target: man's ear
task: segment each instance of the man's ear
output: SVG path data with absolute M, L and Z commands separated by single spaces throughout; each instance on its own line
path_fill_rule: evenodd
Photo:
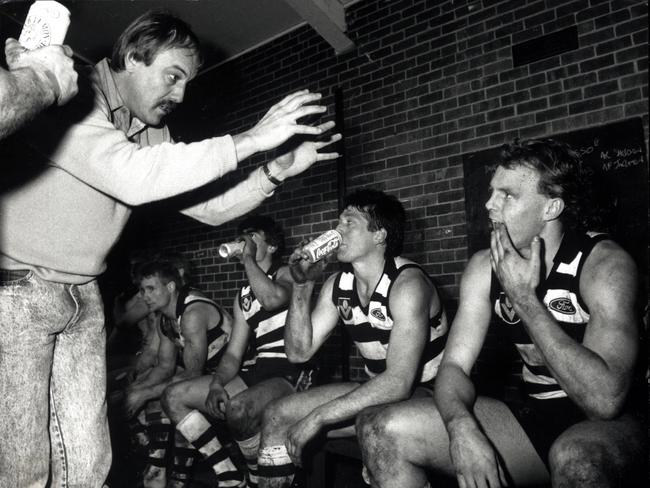
M 176 284 L 174 281 L 170 281 L 166 284 L 167 290 L 171 293 L 172 293 L 177 290 Z
M 565 208 L 565 204 L 562 198 L 557 197 L 549 199 L 545 207 L 545 220 L 550 221 L 558 219 L 563 212 Z
M 373 237 L 375 244 L 380 245 L 384 244 L 385 246 L 387 236 L 387 232 L 384 227 L 374 232 Z
M 266 247 L 269 253 L 273 254 L 277 251 L 278 247 L 274 245 L 270 245 Z
M 133 51 L 129 51 L 125 56 L 124 61 L 124 63 L 126 71 L 131 72 L 134 70 L 138 62 L 135 57 L 135 55 Z

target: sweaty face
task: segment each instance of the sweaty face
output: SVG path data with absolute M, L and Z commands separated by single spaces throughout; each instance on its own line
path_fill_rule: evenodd
M 520 250 L 529 246 L 533 237 L 541 232 L 545 224 L 544 213 L 549 198 L 538 192 L 539 174 L 536 170 L 523 166 L 519 166 L 509 169 L 499 166 L 496 171 L 490 183 L 491 196 L 485 205 L 489 213 L 489 217 L 492 223 L 504 223 L 515 247 Z
M 357 209 L 352 207 L 348 207 L 341 213 L 336 229 L 341 233 L 342 241 L 337 253 L 337 259 L 342 262 L 351 262 L 356 258 L 364 256 L 375 248 L 374 235 L 373 231 L 368 230 L 369 223 L 365 215 Z
M 155 126 L 160 124 L 164 116 L 168 115 L 176 106 L 182 102 L 187 84 L 196 74 L 198 67 L 197 58 L 194 51 L 184 48 L 171 48 L 159 52 L 148 67 L 144 62 L 131 60 L 127 56 L 126 65 L 129 76 L 124 88 L 126 92 L 121 94 L 132 114 L 146 124 Z
M 142 279 L 140 283 L 140 292 L 144 302 L 145 302 L 151 311 L 157 311 L 161 310 L 170 302 L 171 294 L 167 287 L 158 276 L 149 276 Z

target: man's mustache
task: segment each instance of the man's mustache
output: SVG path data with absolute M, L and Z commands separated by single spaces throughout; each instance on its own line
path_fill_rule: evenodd
M 160 103 L 159 102 L 158 107 L 167 113 L 169 113 L 176 109 L 176 108 L 178 104 L 172 101 L 164 101 Z

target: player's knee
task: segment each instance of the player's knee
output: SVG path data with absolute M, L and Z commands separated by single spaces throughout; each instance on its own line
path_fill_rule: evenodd
M 283 432 L 290 423 L 289 416 L 288 406 L 284 398 L 280 398 L 269 403 L 265 408 L 262 415 L 262 430 L 267 434 L 273 434 Z
M 184 393 L 184 388 L 181 388 L 178 384 L 173 384 L 166 387 L 161 396 L 161 404 L 164 411 L 172 420 L 176 420 L 175 417 L 179 407 L 183 403 Z
M 248 437 L 251 421 L 251 413 L 253 406 L 249 400 L 236 396 L 229 401 L 226 411 L 226 417 L 229 427 L 236 438 Z
M 399 422 L 394 410 L 390 407 L 371 407 L 365 409 L 357 415 L 356 424 L 356 431 L 359 443 L 361 447 L 365 452 L 370 453 L 374 452 L 378 446 L 382 446 L 382 450 L 390 449 L 391 446 L 394 446 L 399 436 Z
M 549 464 L 555 485 L 562 486 L 610 486 L 609 482 L 616 469 L 609 456 L 607 446 L 601 442 L 584 438 L 561 437 L 552 445 L 549 455 Z

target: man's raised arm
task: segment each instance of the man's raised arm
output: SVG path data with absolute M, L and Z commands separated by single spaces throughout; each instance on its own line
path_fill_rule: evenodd
M 0 140 L 14 132 L 44 109 L 54 104 L 62 105 L 77 93 L 77 73 L 73 70 L 72 51 L 68 46 L 49 46 L 30 51 L 21 46 L 15 39 L 9 38 L 5 44 L 5 56 L 9 71 L 0 68 Z
M 580 280 L 580 292 L 589 311 L 590 316 L 582 343 L 568 336 L 537 297 L 532 289 L 509 273 L 507 265 L 501 267 L 502 281 L 515 310 L 523 322 L 529 335 L 542 354 L 545 363 L 568 396 L 592 419 L 611 419 L 620 414 L 630 387 L 638 351 L 638 320 L 635 310 L 635 302 L 637 295 L 637 271 L 635 263 L 625 251 L 612 241 L 606 240 L 596 245 L 585 261 Z M 532 246 L 531 260 L 539 260 L 540 245 L 539 238 Z M 510 244 L 506 235 L 500 235 L 501 243 L 507 249 Z
M 315 162 L 336 159 L 340 155 L 335 152 L 317 152 L 321 149 L 341 139 L 341 134 L 334 134 L 325 141 L 305 141 L 291 151 L 269 162 L 265 168 L 259 167 L 252 171 L 247 178 L 223 193 L 208 200 L 182 210 L 181 212 L 206 224 L 216 226 L 246 214 L 257 207 L 267 198 L 273 194 L 278 185 L 288 178 L 299 174 L 311 167 Z M 323 133 L 335 127 L 333 122 L 328 122 L 318 126 Z
M 320 292 L 315 309 L 311 312 L 311 298 L 317 278 L 322 272 L 326 263 L 320 262 L 311 265 L 300 251 L 296 249 L 290 258 L 290 269 L 294 282 L 292 287 L 290 303 L 285 328 L 285 347 L 287 356 L 290 361 L 296 363 L 302 363 L 308 361 L 315 354 L 337 324 L 339 319 L 337 310 L 331 302 L 333 284 L 337 275 L 332 275 L 327 279 Z

